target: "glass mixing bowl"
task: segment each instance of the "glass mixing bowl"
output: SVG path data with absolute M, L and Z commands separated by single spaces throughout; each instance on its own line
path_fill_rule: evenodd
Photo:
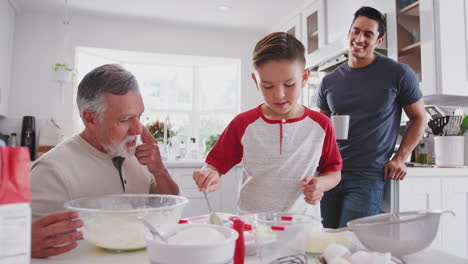
M 145 248 L 145 235 L 147 231 L 143 224 L 139 221 L 138 217 L 143 217 L 150 223 L 155 226 L 169 224 L 177 224 L 180 217 L 185 206 L 188 202 L 187 198 L 181 196 L 167 195 L 137 194 L 120 194 L 78 199 L 65 203 L 65 208 L 71 210 L 79 212 L 84 225 L 81 229 L 85 240 L 92 244 L 105 249 L 116 252 L 137 250 Z

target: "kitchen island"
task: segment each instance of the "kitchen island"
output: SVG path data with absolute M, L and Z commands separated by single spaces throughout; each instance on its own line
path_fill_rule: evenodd
M 31 259 L 31 264 L 127 264 L 131 263 L 146 264 L 150 263 L 147 253 L 144 250 L 135 252 L 123 253 L 112 253 L 93 246 L 83 240 L 78 243 L 79 244 L 78 248 L 70 252 L 57 256 L 51 257 L 44 259 Z M 413 255 L 409 255 L 403 258 L 406 264 L 418 264 L 422 263 L 427 264 L 443 264 L 447 263 L 454 264 L 468 264 L 468 260 L 454 256 L 436 249 L 429 248 Z M 259 263 L 255 257 L 247 257 L 245 264 L 255 264 Z M 187 262 L 187 264 L 203 264 L 201 263 L 193 263 Z M 308 263 L 315 263 L 311 261 Z

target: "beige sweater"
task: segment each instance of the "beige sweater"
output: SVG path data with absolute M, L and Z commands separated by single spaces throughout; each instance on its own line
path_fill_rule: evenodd
M 31 176 L 32 192 L 32 201 L 31 203 L 33 220 L 39 217 L 58 211 L 64 210 L 63 204 L 68 201 L 80 198 L 111 194 L 119 194 L 124 193 L 119 175 L 117 170 L 112 163 L 112 156 L 97 150 L 78 135 L 74 135 L 60 144 L 37 160 L 33 163 Z M 137 194 L 138 193 L 149 193 L 152 185 L 156 184 L 153 175 L 147 170 L 146 166 L 140 165 L 138 161 L 134 156 L 125 160 L 123 164 L 122 171 L 123 177 L 126 182 L 125 187 L 125 193 Z

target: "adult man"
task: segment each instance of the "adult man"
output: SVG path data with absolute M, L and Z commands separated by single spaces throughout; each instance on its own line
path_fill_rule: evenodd
M 150 193 L 179 194 L 179 188 L 169 175 L 162 162 L 157 143 L 146 128 L 138 120 L 145 109 L 135 76 L 118 65 L 109 64 L 98 67 L 85 76 L 78 87 L 77 103 L 80 114 L 86 128 L 78 135 L 74 135 L 37 160 L 32 167 L 32 209 L 33 219 L 41 217 L 32 223 L 32 257 L 45 257 L 60 254 L 71 250 L 78 245 L 75 241 L 82 238 L 81 232 L 75 230 L 83 225 L 76 212 L 62 211 L 64 202 L 74 199 L 100 195 L 126 193 Z M 138 135 L 141 135 L 142 145 L 136 145 Z
M 383 36 L 386 30 L 385 17 L 376 9 L 369 7 L 361 7 L 354 15 L 354 19 L 348 34 L 349 44 L 349 55 L 348 62 L 340 66 L 323 79 L 319 92 L 318 106 L 321 112 L 328 115 L 350 115 L 348 140 L 337 140 L 343 160 L 342 180 L 339 185 L 325 194 L 321 206 L 325 227 L 334 228 L 344 226 L 349 220 L 379 213 L 383 197 L 384 179 L 402 180 L 406 174 L 405 161 L 419 141 L 423 133 L 425 120 L 424 106 L 418 80 L 415 74 L 408 66 L 375 54 L 374 50 L 383 42 Z M 389 160 L 393 152 L 400 123 L 402 107 L 411 121 L 404 135 L 398 152 Z

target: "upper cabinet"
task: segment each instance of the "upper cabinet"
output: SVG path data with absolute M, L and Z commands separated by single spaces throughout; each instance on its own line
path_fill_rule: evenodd
M 435 59 L 434 22 L 434 6 L 432 0 L 396 0 L 397 43 L 398 61 L 407 64 L 416 72 L 424 95 L 428 95 L 437 93 L 436 87 L 437 73 L 435 63 Z
M 326 23 L 326 4 L 325 0 L 316 0 L 301 12 L 302 30 L 302 41 L 306 49 L 306 56 L 316 51 L 327 44 Z
M 11 81 L 11 69 L 12 63 L 13 45 L 14 31 L 15 15 L 14 8 L 10 5 L 9 1 L 0 1 L 0 116 L 6 116 L 8 108 L 8 93 L 10 89 Z
M 437 47 L 437 66 L 439 74 L 438 85 L 439 93 L 457 95 L 468 95 L 468 55 L 467 53 L 468 47 L 467 43 L 468 39 L 468 2 L 461 0 L 452 0 L 448 1 L 442 0 L 434 0 L 434 5 L 436 21 Z
M 301 18 L 300 14 L 297 14 L 292 18 L 287 21 L 287 22 L 280 26 L 279 31 L 288 33 L 289 34 L 295 37 L 302 42 Z

